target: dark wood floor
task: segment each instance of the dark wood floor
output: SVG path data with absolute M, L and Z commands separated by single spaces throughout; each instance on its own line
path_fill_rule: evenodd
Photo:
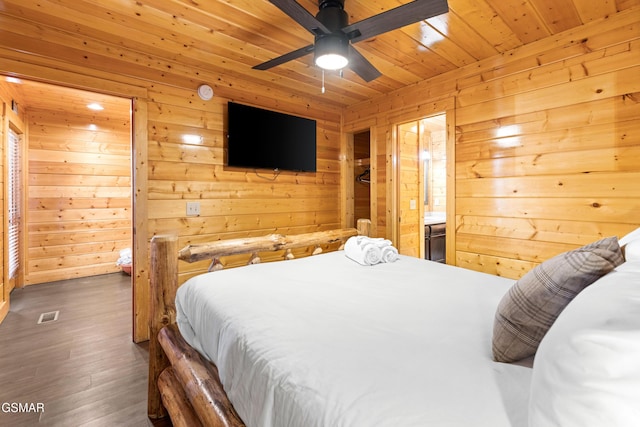
M 11 295 L 11 310 L 0 327 L 0 426 L 142 426 L 153 426 L 146 414 L 148 346 L 135 344 L 131 338 L 131 288 L 130 277 L 120 273 L 92 277 L 31 286 L 13 291 Z M 59 310 L 58 321 L 38 325 L 39 314 Z M 33 409 L 44 406 L 44 412 L 19 413 L 11 412 L 20 404 L 34 404 Z M 155 422 L 155 426 L 168 426 L 168 422 Z

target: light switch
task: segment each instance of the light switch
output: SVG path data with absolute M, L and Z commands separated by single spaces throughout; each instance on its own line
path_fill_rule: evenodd
M 413 210 L 417 209 L 417 206 L 416 199 L 410 199 L 410 209 Z

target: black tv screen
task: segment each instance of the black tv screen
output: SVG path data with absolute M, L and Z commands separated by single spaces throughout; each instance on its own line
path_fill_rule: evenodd
M 314 120 L 229 102 L 228 107 L 228 166 L 263 169 L 316 172 L 316 121 Z

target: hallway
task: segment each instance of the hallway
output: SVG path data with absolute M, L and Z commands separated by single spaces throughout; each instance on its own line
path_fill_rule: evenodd
M 11 296 L 11 309 L 6 319 L 0 326 L 0 402 L 4 404 L 0 412 L 0 425 L 15 427 L 40 425 L 47 426 L 152 426 L 146 415 L 148 343 L 137 345 L 131 341 L 131 277 L 120 273 L 90 277 L 30 286 L 14 290 Z M 44 412 L 13 413 L 7 403 L 33 403 L 35 410 L 44 406 Z M 40 314 L 59 311 L 58 320 L 49 323 L 37 324 Z

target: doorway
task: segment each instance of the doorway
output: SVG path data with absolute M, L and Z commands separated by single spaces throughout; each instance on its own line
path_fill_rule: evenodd
M 366 130 L 355 134 L 353 138 L 354 164 L 354 213 L 356 221 L 362 218 L 371 219 L 371 186 L 372 176 L 371 167 L 370 130 Z
M 396 125 L 395 170 L 396 183 L 395 188 L 395 210 L 396 224 L 394 236 L 400 253 L 411 256 L 441 261 L 445 262 L 445 250 L 444 246 L 446 222 L 446 185 L 447 181 L 446 166 L 446 144 L 447 138 L 446 113 L 434 115 Z M 438 246 L 438 251 L 435 255 L 432 250 L 432 243 Z M 431 234 L 435 228 L 437 235 Z M 438 236 L 438 240 L 431 239 Z
M 9 91 L 19 107 L 18 111 L 28 125 L 25 133 L 24 172 L 22 176 L 24 183 L 24 213 L 21 217 L 22 264 L 24 284 L 28 285 L 119 272 L 121 268 L 116 265 L 120 250 L 132 247 L 132 157 L 131 99 L 123 98 L 49 84 L 11 78 Z
M 21 237 L 22 216 L 24 208 L 22 201 L 24 186 L 22 156 L 24 141 L 25 125 L 17 113 L 17 105 L 6 99 L 6 86 L 0 84 L 0 109 L 2 113 L 0 123 L 0 151 L 4 154 L 2 163 L 4 172 L 0 178 L 2 186 L 3 202 L 3 223 L 2 227 L 3 241 L 3 261 L 0 267 L 0 323 L 9 312 L 10 293 L 13 289 L 22 285 Z

